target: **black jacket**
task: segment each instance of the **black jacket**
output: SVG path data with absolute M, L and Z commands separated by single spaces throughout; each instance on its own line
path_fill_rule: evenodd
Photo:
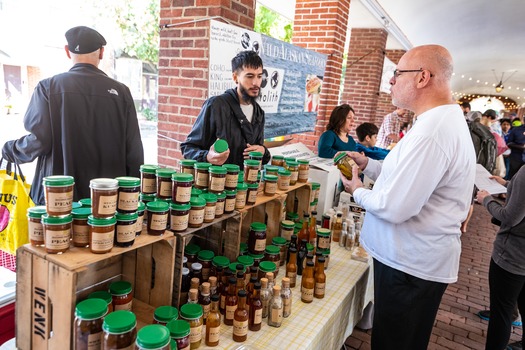
M 206 162 L 208 151 L 214 142 L 219 138 L 226 140 L 229 144 L 230 154 L 226 162 L 229 164 L 236 164 L 243 168 L 243 152 L 247 144 L 256 145 L 263 145 L 264 139 L 264 134 L 265 114 L 260 105 L 254 102 L 254 114 L 251 124 L 246 118 L 240 107 L 238 96 L 235 88 L 226 91 L 224 94 L 209 98 L 204 104 L 191 131 L 186 140 L 181 145 L 181 150 L 185 159 L 194 159 L 200 162 Z M 265 148 L 265 153 L 263 159 L 263 164 L 266 164 L 270 158 L 270 152 Z
M 30 196 L 36 204 L 44 204 L 43 177 L 51 175 L 69 175 L 75 177 L 74 200 L 90 197 L 89 181 L 94 178 L 105 177 L 113 178 L 119 176 L 139 176 L 139 168 L 144 160 L 143 150 L 136 112 L 130 91 L 125 85 L 110 78 L 103 72 L 91 64 L 76 64 L 69 71 L 41 81 L 35 89 L 24 118 L 25 128 L 30 134 L 19 139 L 7 142 L 2 149 L 3 157 L 13 162 L 26 163 L 38 159 Z

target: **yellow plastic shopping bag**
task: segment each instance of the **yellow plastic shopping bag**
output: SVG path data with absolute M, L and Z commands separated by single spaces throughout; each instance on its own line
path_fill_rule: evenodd
M 19 165 L 8 162 L 6 169 L 0 170 L 0 249 L 11 254 L 15 254 L 18 247 L 29 242 L 28 231 L 27 209 L 35 205 L 29 196 L 30 185 L 26 183 L 21 171 Z M 0 165 L 5 161 L 1 158 Z

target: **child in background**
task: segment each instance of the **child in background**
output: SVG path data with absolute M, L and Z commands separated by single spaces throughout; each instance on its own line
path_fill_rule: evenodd
M 356 128 L 356 134 L 358 138 L 358 142 L 356 146 L 356 152 L 362 152 L 368 157 L 372 159 L 378 160 L 382 160 L 386 157 L 389 152 L 389 150 L 377 147 L 375 147 L 378 132 L 378 128 L 375 124 L 366 122 Z

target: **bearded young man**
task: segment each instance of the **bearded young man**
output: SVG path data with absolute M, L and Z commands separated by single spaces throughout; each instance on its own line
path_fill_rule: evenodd
M 232 77 L 238 87 L 226 91 L 222 95 L 211 97 L 205 102 L 195 123 L 185 142 L 181 143 L 181 150 L 185 159 L 192 159 L 202 162 L 208 162 L 215 165 L 221 165 L 225 163 L 236 164 L 242 167 L 244 159 L 248 157 L 249 152 L 257 151 L 263 154 L 263 164 L 267 163 L 271 157 L 267 148 L 263 145 L 264 137 L 265 113 L 256 101 L 260 93 L 263 73 L 263 63 L 258 54 L 252 51 L 240 51 L 232 60 Z M 228 141 L 229 150 L 218 154 L 212 146 L 218 138 Z

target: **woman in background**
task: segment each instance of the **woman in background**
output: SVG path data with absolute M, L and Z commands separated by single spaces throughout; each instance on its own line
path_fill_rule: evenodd
M 322 158 L 333 158 L 335 154 L 341 151 L 355 151 L 356 147 L 356 142 L 349 134 L 355 124 L 355 116 L 353 108 L 347 104 L 343 104 L 336 107 L 332 112 L 325 132 L 321 136 L 318 145 L 318 155 Z

